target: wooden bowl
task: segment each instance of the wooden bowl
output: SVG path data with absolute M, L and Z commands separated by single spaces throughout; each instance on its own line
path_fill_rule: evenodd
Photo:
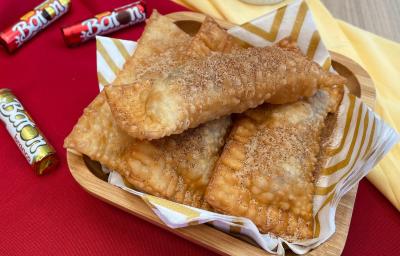
M 164 225 L 161 221 L 144 202 L 143 200 L 125 191 L 106 182 L 106 177 L 101 170 L 100 164 L 91 160 L 87 157 L 71 151 L 67 151 L 67 160 L 72 175 L 77 182 L 88 192 L 94 196 L 129 213 L 152 223 L 170 231 L 186 239 L 203 246 L 215 252 L 226 255 L 271 255 L 247 239 L 243 239 L 223 232 L 205 224 L 176 229 L 171 229 Z M 375 101 L 375 91 L 372 80 L 365 70 L 355 62 L 344 56 L 333 52 L 331 52 L 334 67 L 340 74 L 348 79 L 348 87 L 351 92 L 359 97 L 372 108 Z M 336 232 L 328 241 L 308 253 L 307 255 L 340 255 L 344 247 L 351 219 L 357 188 L 356 187 L 343 197 L 338 206 L 336 216 Z M 199 28 L 202 21 L 205 17 L 203 14 L 190 12 L 178 12 L 167 15 L 184 31 L 192 35 L 196 33 Z M 218 21 L 221 26 L 227 29 L 234 25 L 224 21 Z

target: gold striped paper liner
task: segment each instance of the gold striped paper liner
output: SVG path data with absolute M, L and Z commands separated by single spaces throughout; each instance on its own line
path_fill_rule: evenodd
M 311 13 L 305 1 L 295 1 L 295 2 L 241 25 L 230 29 L 229 33 L 238 39 L 248 44 L 258 47 L 262 47 L 274 44 L 274 43 L 287 37 L 290 37 L 297 42 L 302 52 L 319 64 L 326 70 L 330 68 L 330 55 L 323 43 L 318 32 Z
M 304 253 L 328 239 L 335 232 L 335 211 L 340 198 L 364 176 L 391 147 L 396 141 L 397 135 L 391 128 L 387 126 L 363 103 L 358 98 L 346 93 L 339 109 L 337 125 L 333 137 L 333 142 L 329 150 L 329 158 L 322 170 L 321 175 L 316 182 L 316 193 L 314 197 L 315 239 L 294 243 L 290 243 L 280 238 L 278 239 L 267 234 L 260 234 L 256 226 L 249 219 L 218 214 L 172 202 L 167 200 L 144 194 L 127 187 L 117 172 L 111 172 L 109 182 L 131 193 L 141 197 L 147 203 L 166 225 L 175 228 L 210 222 L 218 228 L 227 232 L 238 233 L 249 236 L 268 252 L 282 254 L 284 250 L 284 243 L 297 253 Z M 310 11 L 305 1 L 296 1 L 290 4 L 242 25 L 231 28 L 228 32 L 245 44 L 260 47 L 268 46 L 284 38 L 289 36 L 296 40 L 302 52 L 319 64 L 326 70 L 331 69 L 331 59 L 329 53 L 321 40 Z M 126 61 L 133 53 L 136 46 L 135 42 L 104 37 L 97 37 L 97 71 L 100 90 L 114 80 Z
M 111 83 L 115 80 L 118 73 L 123 67 L 129 57 L 133 55 L 137 43 L 132 41 L 117 39 L 106 37 L 96 36 L 96 47 L 97 69 L 97 74 L 99 85 L 100 92 L 106 84 L 107 85 Z

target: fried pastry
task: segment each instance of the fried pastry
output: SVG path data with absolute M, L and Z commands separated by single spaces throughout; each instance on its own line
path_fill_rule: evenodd
M 206 209 L 210 209 L 204 198 L 204 194 L 216 162 L 217 161 L 225 141 L 225 136 L 231 123 L 229 115 L 220 119 L 209 122 L 193 129 L 190 129 L 181 134 L 167 137 L 159 140 L 147 141 L 133 140 L 131 144 L 120 158 L 120 162 L 114 169 L 118 171 L 129 183 L 139 190 L 177 202 L 196 207 Z
M 278 104 L 293 102 L 303 97 L 308 97 L 313 95 L 319 87 L 345 83 L 345 79 L 336 74 L 325 72 L 315 63 L 308 60 L 301 54 L 272 46 L 273 47 L 240 49 L 229 53 L 214 52 L 205 58 L 197 60 L 190 60 L 170 72 L 167 77 L 163 77 L 152 81 L 146 80 L 140 80 L 125 86 L 109 86 L 105 88 L 108 101 L 114 117 L 120 128 L 133 137 L 141 139 L 156 139 L 173 134 L 178 134 L 189 128 L 196 127 L 200 124 L 231 113 L 240 113 L 250 108 L 254 108 L 264 102 Z
M 90 103 L 79 120 L 65 140 L 64 147 L 71 149 L 86 155 L 90 158 L 98 161 L 107 166 L 115 166 L 119 160 L 118 158 L 130 143 L 131 137 L 124 133 L 116 126 L 108 105 L 106 101 L 105 92 L 103 91 Z M 180 45 L 189 44 L 191 38 L 174 24 L 171 20 L 154 10 L 152 16 L 147 20 L 147 24 L 133 56 L 128 60 L 123 69 L 118 75 L 117 80 L 121 82 L 130 82 L 135 80 L 139 77 L 143 76 L 145 69 L 154 63 L 154 59 L 161 53 L 168 51 L 172 51 L 176 53 L 169 58 L 164 59 L 164 66 L 172 67 L 180 57 L 180 52 L 177 53 L 176 48 Z M 170 36 L 162 35 L 162 31 L 168 31 Z
M 138 42 L 136 49 L 132 58 L 128 59 L 123 68 L 112 83 L 116 85 L 122 85 L 130 83 L 143 76 L 151 68 L 153 72 L 163 72 L 167 67 L 176 66 L 185 54 L 187 46 L 192 38 L 176 26 L 168 17 L 161 15 L 154 9 L 151 16 L 146 22 L 146 26 L 144 31 Z
M 196 35 L 191 41 L 186 54 L 186 58 L 195 58 L 204 57 L 209 55 L 213 52 L 229 53 L 237 49 L 241 48 L 240 44 L 236 40 L 235 38 L 230 35 L 216 23 L 214 19 L 208 16 L 207 16 L 202 24 L 200 29 Z
M 342 87 L 327 89 L 320 89 L 313 97 L 289 104 L 281 105 L 263 105 L 255 109 L 246 111 L 235 122 L 222 154 L 216 165 L 213 175 L 206 191 L 206 200 L 213 208 L 222 213 L 237 216 L 243 216 L 252 220 L 263 233 L 271 233 L 292 240 L 313 238 L 313 200 L 315 171 L 318 166 L 321 150 L 321 135 L 324 129 L 326 116 L 330 113 L 335 112 L 341 100 L 343 92 Z
M 297 41 L 292 39 L 291 37 L 286 37 L 277 42 L 276 45 L 277 46 L 286 50 L 295 52 L 296 53 L 300 54 L 304 56 L 305 56 L 301 51 L 297 44 Z
M 167 75 L 169 70 L 182 64 L 191 59 L 198 59 L 203 58 L 211 54 L 211 52 L 223 52 L 227 53 L 239 48 L 240 46 L 235 39 L 231 36 L 223 29 L 210 17 L 206 17 L 197 34 L 191 38 L 186 35 L 185 37 L 181 36 L 173 39 L 174 44 L 169 45 L 169 48 L 161 52 L 157 51 L 152 55 L 150 56 L 142 54 L 142 49 L 141 45 L 147 45 L 152 40 L 156 40 L 152 37 L 148 36 L 140 40 L 138 46 L 139 54 L 135 54 L 135 60 L 140 58 L 140 62 L 133 62 L 133 59 L 126 64 L 126 68 L 121 71 L 121 76 L 117 78 L 113 85 L 132 83 L 137 80 L 153 80 L 168 76 Z M 131 71 L 135 65 L 139 65 L 145 68 L 133 72 Z M 167 18 L 162 16 L 165 19 L 169 19 Z
M 208 205 L 204 200 L 204 192 L 214 166 L 224 142 L 225 135 L 230 124 L 230 118 L 226 117 L 203 125 L 195 129 L 189 130 L 182 134 L 165 138 L 161 140 L 147 141 L 140 141 L 129 136 L 118 128 L 113 118 L 104 93 L 102 91 L 86 109 L 71 133 L 65 140 L 64 147 L 81 153 L 111 169 L 119 172 L 135 188 L 151 194 L 189 205 L 207 209 Z M 134 80 L 139 77 L 151 80 L 153 75 L 156 71 L 163 72 L 185 59 L 182 52 L 172 50 L 182 46 L 170 44 L 170 40 L 176 42 L 176 38 L 165 36 L 156 42 L 151 33 L 159 31 L 160 27 L 173 31 L 175 26 L 171 21 L 163 19 L 161 15 L 156 14 L 159 18 L 152 17 L 145 30 L 143 36 L 145 36 L 137 46 L 137 53 L 146 52 L 143 47 L 153 48 L 154 44 L 168 46 L 164 52 L 169 51 L 168 58 L 163 53 L 155 52 L 155 55 L 148 55 L 142 59 L 142 54 L 134 54 L 124 73 L 129 73 L 129 69 L 144 66 L 148 68 L 142 72 L 123 79 Z M 185 40 L 187 52 L 196 52 L 191 49 L 194 41 L 200 43 L 204 40 L 210 41 L 209 48 L 214 49 L 222 43 L 217 40 L 208 40 L 205 36 L 201 39 L 193 38 L 186 41 L 185 37 L 179 36 Z M 218 33 L 223 30 L 217 26 L 212 28 L 213 33 Z M 200 32 L 209 27 L 207 24 L 210 20 L 201 27 Z M 197 55 L 197 57 L 204 55 L 203 51 Z M 150 38 L 147 42 L 145 38 Z

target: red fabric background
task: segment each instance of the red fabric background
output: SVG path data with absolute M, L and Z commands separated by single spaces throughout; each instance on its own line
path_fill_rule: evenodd
M 105 203 L 89 195 L 75 182 L 69 172 L 62 143 L 84 109 L 98 92 L 96 72 L 95 43 L 93 41 L 76 48 L 70 49 L 65 46 L 59 28 L 104 11 L 130 2 L 126 0 L 103 1 L 97 0 L 73 0 L 73 5 L 70 12 L 27 43 L 15 55 L 9 55 L 4 51 L 0 50 L 0 87 L 11 88 L 25 106 L 56 149 L 61 160 L 60 166 L 47 176 L 39 177 L 35 176 L 15 144 L 4 128 L 0 129 L 0 255 L 109 255 L 214 255 L 210 251 L 183 239 Z M 364 180 L 360 184 L 347 243 L 343 255 L 388 255 L 400 251 L 400 242 L 398 236 L 400 229 L 399 213 L 370 183 Z M 20 16 L 41 2 L 41 0 L 14 1 L 2 0 L 0 4 L 0 30 L 13 23 Z M 150 1 L 148 3 L 149 11 L 156 7 L 162 14 L 183 10 L 183 8 L 168 1 Z M 138 39 L 143 29 L 143 24 L 114 33 L 112 37 L 134 40 Z

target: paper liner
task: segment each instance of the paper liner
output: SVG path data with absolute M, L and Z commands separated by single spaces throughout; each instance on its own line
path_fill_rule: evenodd
M 381 158 L 400 140 L 400 136 L 390 127 L 386 124 L 365 104 L 358 98 L 346 92 L 338 111 L 337 118 L 337 124 L 333 132 L 333 140 L 329 148 L 329 157 L 316 183 L 316 193 L 313 200 L 313 210 L 315 221 L 313 239 L 296 242 L 289 242 L 281 238 L 266 234 L 261 234 L 250 219 L 225 215 L 183 205 L 136 191 L 127 187 L 118 173 L 111 171 L 108 182 L 142 198 L 164 223 L 171 228 L 177 228 L 209 222 L 219 229 L 228 232 L 245 235 L 251 238 L 264 249 L 270 253 L 285 254 L 284 245 L 288 246 L 292 251 L 298 254 L 303 254 L 316 247 L 328 239 L 335 231 L 335 216 L 336 208 L 341 198 L 366 175 Z M 326 69 L 332 69 L 330 55 L 320 38 L 317 29 L 307 5 L 303 0 L 295 2 L 264 15 L 240 26 L 234 27 L 228 30 L 231 35 L 250 45 L 258 47 L 268 46 L 288 36 L 297 41 L 302 52 Z M 117 73 L 123 66 L 126 61 L 133 53 L 137 42 L 101 37 L 97 37 L 97 71 L 100 90 L 115 79 Z

